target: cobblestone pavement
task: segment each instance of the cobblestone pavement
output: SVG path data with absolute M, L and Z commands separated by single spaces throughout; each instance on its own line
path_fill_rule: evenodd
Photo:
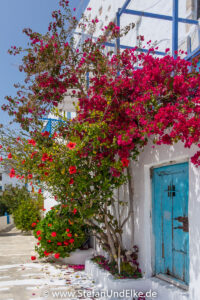
M 87 275 L 84 271 L 75 271 L 65 265 L 61 265 L 54 263 L 42 262 L 32 262 L 30 259 L 31 255 L 34 255 L 34 237 L 22 235 L 22 234 L 14 228 L 8 232 L 0 232 L 0 300 L 34 300 L 45 299 L 49 300 L 54 299 L 68 299 L 72 300 L 79 299 L 94 299 L 94 297 L 96 288 L 94 282 Z

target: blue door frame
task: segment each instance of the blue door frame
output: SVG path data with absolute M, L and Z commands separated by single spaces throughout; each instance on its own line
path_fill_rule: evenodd
M 152 177 L 153 191 L 153 231 L 155 238 L 155 276 L 160 274 L 168 276 L 186 285 L 189 285 L 189 249 L 188 201 L 189 180 L 188 171 L 188 162 L 184 163 L 171 165 L 153 169 L 153 179 Z

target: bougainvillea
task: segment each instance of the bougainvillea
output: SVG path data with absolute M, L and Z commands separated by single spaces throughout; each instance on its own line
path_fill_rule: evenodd
M 194 145 L 200 148 L 200 105 L 200 76 L 195 70 L 195 66 L 181 58 L 175 59 L 168 54 L 168 48 L 164 57 L 154 57 L 154 50 L 149 43 L 149 51 L 145 53 L 139 53 L 137 48 L 118 51 L 115 55 L 112 51 L 104 52 L 105 42 L 127 33 L 134 25 L 130 25 L 121 31 L 115 24 L 111 23 L 102 29 L 103 33 L 96 41 L 92 38 L 97 20 L 89 20 L 85 17 L 78 23 L 74 16 L 69 14 L 68 1 L 61 1 L 60 5 L 63 10 L 53 12 L 54 22 L 50 23 L 48 33 L 44 35 L 33 32 L 29 29 L 24 31 L 30 39 L 30 46 L 23 59 L 23 65 L 19 68 L 27 74 L 25 85 L 15 87 L 19 89 L 15 98 L 7 97 L 8 105 L 3 106 L 29 134 L 28 138 L 18 137 L 2 138 L 2 145 L 7 158 L 5 162 L 12 166 L 10 176 L 42 184 L 64 205 L 69 205 L 73 210 L 74 217 L 77 209 L 85 223 L 90 225 L 97 238 L 115 263 L 122 257 L 126 260 L 126 251 L 122 242 L 123 227 L 133 213 L 132 205 L 133 193 L 130 176 L 132 172 L 131 168 L 130 159 L 136 159 L 150 139 L 157 145 L 172 145 L 180 140 L 187 149 Z M 54 108 L 63 102 L 63 98 L 68 95 L 77 102 L 76 111 L 76 118 L 70 122 Z M 40 118 L 53 110 L 62 120 L 52 136 L 46 131 L 41 134 L 42 124 Z M 125 216 L 123 207 L 124 201 L 115 194 L 116 189 L 124 185 L 127 182 L 129 189 L 129 204 Z M 77 28 L 92 34 L 76 47 L 72 29 Z M 200 163 L 200 150 L 190 159 L 197 167 Z M 13 47 L 10 52 L 16 54 L 23 49 Z M 90 78 L 89 87 L 86 81 L 86 73 Z M 12 145 L 12 150 L 6 147 Z M 144 38 L 139 37 L 141 43 Z M 68 25 L 66 30 L 66 21 Z

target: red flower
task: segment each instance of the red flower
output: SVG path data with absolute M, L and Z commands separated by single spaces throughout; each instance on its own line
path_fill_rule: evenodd
M 30 226 L 34 227 L 38 224 L 34 223 L 31 223 L 33 224 Z
M 57 242 L 58 247 L 59 246 L 62 246 L 62 243 L 61 242 Z
M 74 239 L 70 239 L 69 242 L 70 243 L 74 243 Z
M 73 210 L 74 215 L 75 214 L 77 213 L 77 209 L 75 207 Z
M 44 253 L 45 256 L 48 256 L 50 253 L 45 250 Z
M 38 194 L 41 194 L 42 192 L 41 187 L 38 191 Z
M 48 161 L 53 162 L 53 160 L 52 156 L 49 156 Z
M 59 135 L 55 132 L 53 136 L 53 140 L 54 139 Z
M 15 171 L 13 167 L 10 171 L 10 175 L 9 173 L 10 178 L 11 178 L 15 177 Z
M 76 173 L 76 166 L 70 166 L 69 169 L 69 173 L 72 174 Z
M 42 158 L 42 160 L 43 162 L 49 159 L 49 157 L 47 153 L 43 153 Z
M 69 184 L 73 184 L 74 183 L 74 179 L 72 177 L 69 182 Z
M 44 137 L 48 137 L 49 135 L 49 133 L 50 132 L 46 131 L 40 134 Z
M 4 160 L 3 159 L 1 155 L 0 157 L 0 161 Z
M 31 256 L 31 260 L 36 260 L 36 256 Z
M 57 259 L 61 256 L 60 255 L 59 253 L 55 253 L 54 257 Z
M 64 243 L 67 247 L 69 244 L 69 242 L 68 241 L 64 241 Z
M 70 233 L 67 234 L 68 237 L 72 237 L 72 234 Z
M 129 163 L 129 160 L 126 158 L 122 158 L 121 162 L 122 162 L 123 167 L 128 167 Z
M 36 146 L 36 144 L 35 140 L 31 139 L 32 140 L 28 140 L 28 144 L 33 144 L 31 145 Z
M 38 240 L 40 241 L 42 239 L 41 236 L 37 238 L 39 239 Z
M 32 160 L 37 153 L 37 151 L 34 151 L 31 155 L 30 157 Z
M 112 174 L 113 177 L 120 177 L 121 173 L 117 170 L 115 168 L 111 167 L 110 170 Z
M 44 165 L 46 164 L 42 163 L 38 165 L 38 168 L 46 166 Z
M 67 145 L 68 148 L 70 149 L 74 149 L 76 145 L 77 144 L 73 142 L 69 142 Z
M 0 149 L 2 149 L 2 145 L 0 145 Z
M 39 241 L 37 244 L 38 245 L 40 245 Z
M 8 159 L 12 159 L 12 154 L 10 152 L 8 155 Z
M 51 243 L 51 240 L 47 240 L 48 243 Z
M 71 229 L 66 229 L 66 232 L 69 232 L 70 230 Z
M 56 232 L 52 232 L 51 235 L 52 237 L 56 237 L 57 233 Z
M 39 229 L 36 233 L 36 235 L 40 235 L 41 233 L 41 231 Z
M 52 224 L 48 224 L 49 227 L 52 227 Z
M 28 174 L 27 178 L 28 176 L 28 179 L 32 179 L 33 178 L 32 174 Z

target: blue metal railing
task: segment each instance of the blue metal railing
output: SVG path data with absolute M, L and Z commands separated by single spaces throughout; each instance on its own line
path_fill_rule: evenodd
M 178 26 L 179 22 L 190 24 L 198 25 L 199 24 L 198 20 L 195 20 L 183 18 L 179 18 L 178 15 L 178 8 L 179 0 L 173 0 L 173 15 L 171 16 L 164 15 L 146 12 L 127 9 L 127 7 L 131 1 L 132 0 L 126 0 L 122 8 L 119 8 L 117 14 L 116 13 L 117 22 L 117 26 L 120 26 L 120 18 L 122 14 L 128 14 L 140 16 L 166 20 L 168 21 L 172 21 L 172 53 L 175 58 L 177 57 L 178 45 Z M 120 39 L 117 40 L 117 44 L 118 50 L 120 47 Z
M 147 12 L 128 9 L 127 8 L 127 7 L 130 3 L 133 0 L 126 0 L 122 7 L 118 9 L 117 13 L 116 14 L 116 24 L 119 28 L 120 26 L 120 18 L 123 14 L 127 14 L 157 19 L 164 20 L 172 22 L 172 54 L 174 58 L 177 58 L 178 46 L 178 24 L 181 23 L 197 25 L 199 25 L 199 21 L 197 20 L 190 19 L 184 18 L 179 18 L 179 0 L 172 0 L 173 2 L 173 12 L 172 16 Z M 106 46 L 115 48 L 120 49 L 132 49 L 136 47 L 132 46 L 122 45 L 120 43 L 120 37 L 116 38 L 116 43 L 112 42 L 105 42 L 104 45 Z M 187 51 L 188 53 L 185 59 L 191 61 L 192 59 L 200 54 L 200 44 L 192 53 L 191 50 L 191 38 L 189 44 L 188 42 Z M 164 56 L 167 53 L 160 51 L 154 51 L 155 54 Z M 136 51 L 143 52 L 147 52 L 150 50 L 146 49 L 137 48 Z M 89 88 L 89 75 L 87 72 L 86 76 L 87 88 Z M 198 27 L 199 37 L 199 42 L 200 40 L 200 30 Z M 80 35 L 89 37 L 87 36 L 89 35 L 83 33 Z M 93 38 L 97 40 L 96 36 L 91 38 Z M 78 33 L 74 32 L 76 33 L 74 34 L 80 34 Z
M 47 122 L 44 127 L 42 131 L 43 132 L 48 131 L 50 135 L 48 136 L 52 136 L 52 135 L 59 126 L 60 125 L 63 123 L 64 123 L 66 122 L 60 119 L 48 118 L 42 118 L 43 121 L 47 121 Z M 73 117 L 71 117 L 71 112 L 67 112 L 67 120 L 69 120 Z

